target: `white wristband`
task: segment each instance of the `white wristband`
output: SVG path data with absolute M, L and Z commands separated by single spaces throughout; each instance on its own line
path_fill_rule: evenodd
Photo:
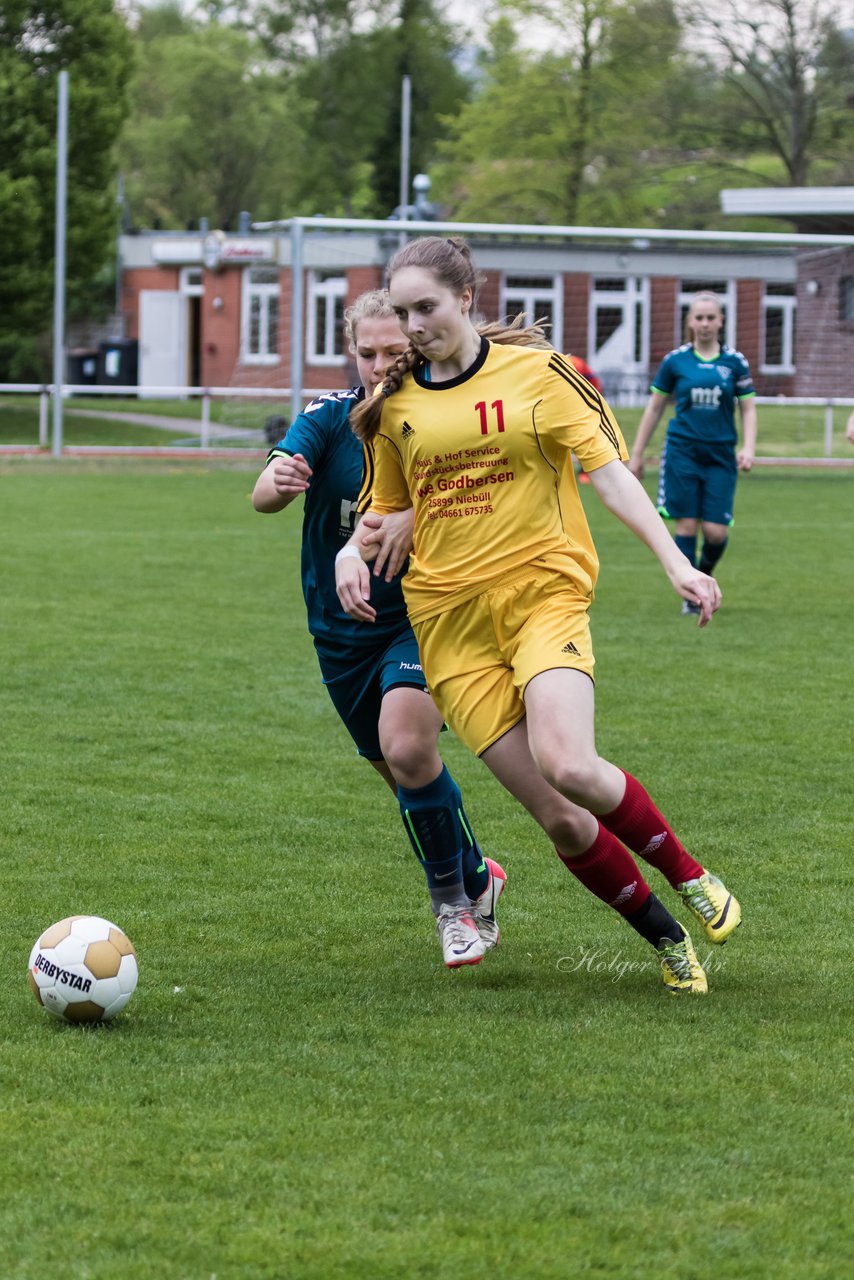
M 339 550 L 335 558 L 335 563 L 337 564 L 344 559 L 351 557 L 362 559 L 361 554 L 358 548 L 352 544 L 348 544 Z

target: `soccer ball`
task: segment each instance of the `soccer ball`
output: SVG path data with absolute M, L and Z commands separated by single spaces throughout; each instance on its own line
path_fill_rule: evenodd
M 124 1008 L 136 988 L 138 977 L 138 965 L 133 944 L 120 928 L 105 919 L 95 916 L 72 916 L 53 925 L 38 938 L 30 954 L 28 980 L 37 1000 L 53 1016 L 70 1023 L 91 1023 L 109 1020 Z

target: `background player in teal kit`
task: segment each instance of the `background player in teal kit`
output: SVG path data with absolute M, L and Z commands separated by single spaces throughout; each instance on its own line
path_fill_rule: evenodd
M 751 470 L 755 453 L 757 426 L 755 394 L 746 357 L 719 341 L 724 318 L 719 298 L 712 292 L 699 292 L 692 299 L 686 320 L 689 341 L 666 356 L 652 383 L 651 396 L 643 413 L 628 466 L 639 479 L 644 475 L 643 454 L 669 400 L 674 403 L 674 415 L 669 424 L 661 460 L 658 501 L 661 514 L 675 521 L 675 541 L 690 562 L 711 576 L 727 545 L 729 528 L 732 523 L 737 473 Z M 741 416 L 743 443 L 739 450 L 735 414 L 736 404 Z M 699 613 L 698 606 L 683 600 L 682 613 Z M 703 537 L 701 554 L 697 565 L 697 531 L 701 525 Z
M 350 428 L 349 411 L 381 382 L 386 369 L 408 346 L 384 290 L 363 294 L 345 314 L 347 330 L 363 386 L 325 394 L 308 404 L 273 450 L 253 492 L 253 504 L 259 512 L 279 512 L 301 494 L 305 496 L 300 571 L 309 624 L 324 682 L 337 711 L 358 749 L 397 794 L 407 835 L 425 870 L 446 964 L 451 968 L 476 963 L 499 939 L 493 910 L 504 884 L 504 870 L 481 854 L 462 806 L 460 791 L 437 752 L 437 739 L 444 723 L 427 690 L 414 635 L 408 621 L 400 580 L 407 565 L 392 579 L 376 576 L 373 590 L 382 603 L 381 620 L 374 626 L 355 621 L 342 610 L 335 588 L 335 557 L 353 534 L 356 502 L 362 477 L 363 449 Z M 386 537 L 394 528 L 385 524 Z

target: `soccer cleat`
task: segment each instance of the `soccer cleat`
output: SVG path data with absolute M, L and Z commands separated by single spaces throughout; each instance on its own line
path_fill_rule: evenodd
M 495 917 L 495 908 L 505 886 L 506 874 L 502 867 L 492 859 L 485 857 L 484 861 L 489 871 L 489 879 L 486 889 L 472 904 L 473 917 L 486 950 L 494 948 L 499 942 L 499 930 Z
M 739 904 L 717 877 L 704 870 L 700 877 L 679 884 L 677 889 L 685 905 L 702 926 L 709 941 L 719 945 L 723 944 L 741 923 L 741 909 Z
M 680 993 L 699 995 L 708 994 L 708 984 L 706 975 L 699 962 L 689 936 L 686 932 L 680 941 L 675 942 L 668 938 L 662 938 L 657 947 L 659 955 L 663 982 L 667 990 L 675 994 Z
M 444 962 L 447 967 L 452 968 L 479 963 L 487 949 L 478 929 L 471 908 L 453 906 L 444 902 L 440 908 L 436 923 L 436 928 L 442 945 Z
M 683 599 L 681 610 L 682 615 L 700 615 L 701 609 L 699 605 L 691 601 Z

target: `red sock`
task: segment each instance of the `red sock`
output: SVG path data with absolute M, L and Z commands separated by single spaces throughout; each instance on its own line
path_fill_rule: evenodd
M 615 837 L 600 824 L 597 836 L 590 848 L 577 857 L 568 857 L 556 851 L 569 870 L 592 893 L 624 916 L 633 914 L 643 906 L 651 892 L 632 856 Z
M 633 777 L 623 771 L 626 779 L 625 795 L 617 808 L 605 815 L 598 815 L 600 823 L 639 856 L 663 873 L 674 889 L 682 882 L 699 877 L 704 869 L 685 849 L 642 785 Z

